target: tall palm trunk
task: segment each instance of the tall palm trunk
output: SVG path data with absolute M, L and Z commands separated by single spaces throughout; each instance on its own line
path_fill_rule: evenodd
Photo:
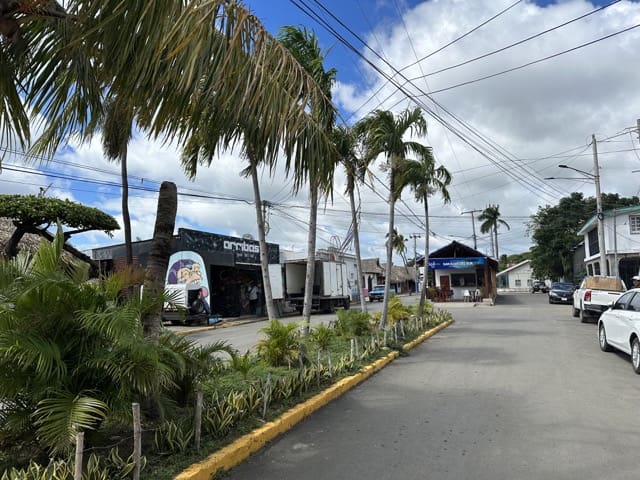
M 128 150 L 127 145 L 123 145 L 124 149 L 120 158 L 121 170 L 122 192 L 121 200 L 122 204 L 123 227 L 124 231 L 126 263 L 128 266 L 133 264 L 131 225 L 130 216 L 128 205 L 128 183 L 127 160 L 127 152 Z
M 173 234 L 177 210 L 177 189 L 175 184 L 171 182 L 162 182 L 159 192 L 156 221 L 145 274 L 144 289 L 144 295 L 160 300 L 156 309 L 146 314 L 142 319 L 144 332 L 144 336 L 155 342 L 159 340 L 162 323 L 161 316 L 162 303 L 160 301 L 164 288 L 165 278 L 172 247 Z
M 497 221 L 496 224 L 494 226 L 494 235 L 495 239 L 494 243 L 495 247 L 495 259 L 498 260 L 499 260 L 498 240 L 498 230 Z
M 265 225 L 262 208 L 262 204 L 259 186 L 257 167 L 257 163 L 254 158 L 250 158 L 251 172 L 254 194 L 254 200 L 256 211 L 258 233 L 258 237 L 260 248 L 260 262 L 261 266 L 263 290 L 265 297 L 265 301 L 268 318 L 272 319 L 279 318 L 274 305 L 269 273 L 268 251 L 266 242 Z
M 355 204 L 353 179 L 351 176 L 349 179 L 350 184 L 349 193 L 352 218 L 354 241 L 354 245 L 356 256 L 356 262 L 361 308 L 362 312 L 367 312 L 364 293 L 364 281 L 362 267 L 360 248 L 357 215 Z
M 318 199 L 318 182 L 311 176 L 310 183 L 310 213 L 307 252 L 307 259 L 304 296 L 303 311 L 303 319 L 304 323 L 303 332 L 303 336 L 308 336 L 310 329 L 310 319 L 313 297 L 313 289 L 315 274 L 315 260 L 316 238 Z
M 380 326 L 383 330 L 386 327 L 388 314 L 390 291 L 392 268 L 393 242 L 392 241 L 394 233 L 395 194 L 395 167 L 391 159 L 390 178 L 389 211 L 389 226 L 387 246 L 387 260 L 385 272 L 385 292 Z
M 424 312 L 424 308 L 426 300 L 426 296 L 428 284 L 428 272 L 429 250 L 429 231 L 430 233 L 429 222 L 428 195 L 424 194 L 423 200 L 425 211 L 425 243 L 424 266 L 424 277 L 423 284 L 421 289 L 421 293 L 418 314 L 418 316 L 422 317 Z

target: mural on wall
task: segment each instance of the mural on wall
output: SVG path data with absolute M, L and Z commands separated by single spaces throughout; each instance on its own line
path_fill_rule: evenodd
M 205 299 L 209 296 L 209 286 L 206 268 L 203 260 L 201 256 L 195 252 L 191 251 L 179 251 L 170 256 L 166 277 L 165 284 L 172 285 L 183 284 L 189 286 L 190 290 L 200 288 Z

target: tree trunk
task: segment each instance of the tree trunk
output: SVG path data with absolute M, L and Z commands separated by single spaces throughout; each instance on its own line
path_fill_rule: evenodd
M 385 290 L 381 320 L 380 324 L 380 328 L 384 329 L 386 327 L 387 321 L 389 302 L 392 267 L 393 246 L 394 230 L 395 196 L 394 188 L 395 176 L 394 165 L 392 163 L 390 171 L 390 183 L 389 206 L 389 226 L 387 246 L 387 262 L 385 272 Z
M 498 231 L 497 222 L 494 226 L 494 230 L 495 242 L 494 241 L 495 249 L 495 257 L 499 262 L 498 243 Z
M 423 200 L 425 211 L 425 243 L 424 266 L 424 277 L 423 284 L 421 289 L 421 293 L 418 314 L 419 318 L 423 316 L 427 290 L 428 284 L 428 272 L 429 250 L 429 235 L 430 231 L 429 226 L 428 197 L 425 193 Z
M 142 320 L 145 336 L 156 342 L 159 340 L 162 323 L 162 297 L 169 258 L 171 254 L 173 235 L 177 210 L 177 189 L 175 184 L 171 182 L 162 182 L 159 192 L 156 221 L 145 274 L 144 289 L 144 294 L 158 300 L 157 308 L 145 315 Z
M 354 189 L 353 181 L 350 180 L 349 194 L 351 207 L 354 242 L 358 280 L 361 308 L 362 312 L 367 312 L 364 294 L 364 282 L 360 249 L 358 225 L 357 214 L 355 206 Z
M 133 263 L 131 229 L 131 224 L 128 203 L 128 184 L 127 161 L 127 147 L 125 144 L 124 150 L 120 158 L 122 189 L 122 211 L 125 245 L 126 265 L 132 265 Z
M 3 252 L 4 257 L 9 259 L 13 258 L 17 255 L 18 251 L 18 245 L 25 233 L 28 233 L 26 229 L 14 223 L 16 227 L 10 238 L 6 242 Z
M 258 233 L 258 237 L 260 248 L 260 258 L 262 277 L 263 290 L 265 297 L 265 302 L 268 318 L 273 319 L 278 318 L 277 312 L 274 305 L 269 273 L 268 250 L 265 231 L 265 222 L 262 211 L 262 204 L 259 186 L 257 167 L 257 163 L 254 158 L 249 158 L 251 166 L 251 172 L 254 194 L 254 201 L 256 210 L 256 214 Z
M 318 199 L 318 188 L 317 181 L 311 177 L 310 182 L 310 213 L 308 237 L 308 251 L 305 284 L 303 311 L 303 316 L 304 326 L 302 332 L 304 336 L 308 336 L 310 329 L 310 319 L 313 297 L 313 288 L 315 273 L 315 258 L 316 238 Z

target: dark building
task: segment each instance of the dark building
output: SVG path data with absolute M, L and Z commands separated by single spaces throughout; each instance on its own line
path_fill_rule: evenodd
M 211 293 L 211 311 L 226 317 L 231 317 L 250 313 L 247 292 L 248 285 L 252 281 L 261 286 L 262 281 L 259 241 L 251 239 L 234 237 L 188 229 L 180 228 L 172 241 L 172 253 L 183 251 L 193 251 L 201 256 L 207 269 Z M 92 258 L 99 263 L 101 273 L 110 273 L 118 270 L 126 264 L 124 244 L 92 249 Z M 150 250 L 151 240 L 132 243 L 134 264 L 142 268 L 146 267 Z M 267 243 L 268 263 L 279 264 L 279 248 L 277 244 Z

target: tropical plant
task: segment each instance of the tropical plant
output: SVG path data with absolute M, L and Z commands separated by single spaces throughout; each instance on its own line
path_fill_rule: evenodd
M 322 323 L 313 329 L 310 335 L 311 340 L 317 347 L 321 351 L 326 351 L 328 348 L 334 335 L 334 330 Z
M 230 362 L 231 368 L 235 371 L 240 373 L 245 381 L 247 381 L 249 373 L 255 364 L 255 360 L 248 349 L 245 354 L 241 355 L 236 351 L 232 351 L 230 355 Z
M 193 384 L 207 374 L 212 363 L 212 352 L 221 346 L 201 348 L 168 332 L 156 343 L 144 337 L 141 321 L 143 314 L 156 305 L 139 298 L 121 299 L 120 293 L 127 285 L 126 278 L 117 274 L 102 282 L 87 283 L 87 268 L 79 264 L 65 262 L 62 256 L 64 237 L 60 224 L 58 232 L 52 244 L 43 243 L 33 258 L 20 254 L 14 259 L 0 262 L 0 405 L 0 445 L 18 438 L 37 438 L 42 446 L 54 452 L 64 452 L 72 446 L 77 431 L 98 429 L 107 416 L 115 420 L 130 418 L 130 403 L 152 400 L 160 412 L 193 389 Z
M 272 366 L 278 366 L 290 364 L 297 358 L 297 355 L 300 350 L 298 325 L 294 323 L 284 324 L 276 319 L 272 319 L 267 327 L 259 330 L 266 335 L 266 338 L 260 340 L 257 345 L 257 351 L 259 356 L 268 364 Z
M 481 233 L 490 233 L 492 249 L 492 256 L 497 259 L 499 258 L 498 241 L 498 228 L 500 225 L 504 226 L 508 229 L 510 229 L 509 224 L 500 218 L 499 205 L 488 205 L 481 213 L 478 218 L 479 220 L 483 222 L 480 226 Z
M 336 326 L 336 330 L 339 335 L 346 337 L 363 336 L 371 331 L 371 317 L 368 313 L 355 310 L 339 310 L 337 313 Z
M 398 183 L 401 185 L 409 185 L 415 196 L 416 200 L 423 203 L 425 212 L 425 233 L 424 278 L 421 293 L 418 315 L 422 316 L 424 309 L 428 280 L 429 240 L 430 235 L 428 197 L 439 192 L 445 203 L 450 203 L 450 197 L 447 187 L 451 181 L 451 176 L 448 170 L 442 165 L 436 168 L 432 150 L 428 149 L 425 155 L 416 160 L 409 159 L 404 162 L 400 169 L 400 179 Z
M 426 131 L 427 125 L 423 113 L 418 107 L 412 110 L 407 109 L 395 117 L 392 112 L 378 110 L 356 124 L 354 128 L 364 147 L 364 158 L 367 163 L 384 153 L 386 161 L 385 165 L 389 173 L 389 223 L 388 236 L 392 238 L 394 230 L 394 224 L 395 204 L 401 193 L 401 189 L 397 183 L 396 174 L 401 166 L 401 162 L 408 158 L 410 154 L 423 158 L 429 154 L 429 148 L 421 143 L 413 140 L 404 140 L 407 134 L 422 136 Z M 385 276 L 385 295 L 382 312 L 381 325 L 382 329 L 386 325 L 389 302 L 389 296 L 392 267 L 393 248 L 392 243 L 388 241 L 387 248 L 387 260 Z
M 307 264 L 305 282 L 305 290 L 302 315 L 304 319 L 303 336 L 309 333 L 314 278 L 318 201 L 321 194 L 327 196 L 332 192 L 335 166 L 339 160 L 334 153 L 322 157 L 318 157 L 301 143 L 297 147 L 301 149 L 306 163 L 295 170 L 296 186 L 305 179 L 309 182 L 309 225 L 307 251 Z M 288 26 L 281 29 L 278 39 L 291 53 L 305 70 L 316 82 L 324 94 L 326 99 L 331 99 L 331 88 L 335 80 L 336 69 L 324 70 L 324 55 L 314 34 L 304 29 Z M 335 110 L 332 104 L 323 100 L 308 103 L 311 120 L 316 122 L 329 138 L 335 121 Z

